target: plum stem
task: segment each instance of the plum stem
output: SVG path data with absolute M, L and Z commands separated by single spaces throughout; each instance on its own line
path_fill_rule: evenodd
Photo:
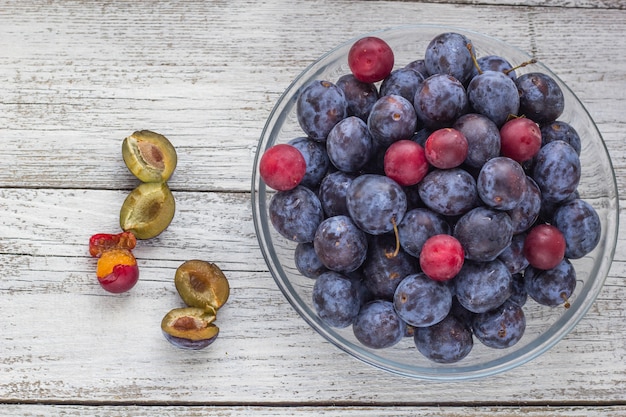
M 391 220 L 395 237 L 395 249 L 393 253 L 388 253 L 386 254 L 388 258 L 392 258 L 396 257 L 399 253 L 400 249 L 400 245 L 399 232 L 396 221 L 395 220 L 395 215 Z
M 539 61 L 535 58 L 532 58 L 531 60 L 524 62 L 520 64 L 515 67 L 509 69 L 503 70 L 504 74 L 508 75 L 509 73 L 525 66 L 537 63 Z
M 396 239 L 396 250 L 392 252 L 394 253 L 393 254 L 394 259 L 400 252 L 400 233 L 398 230 L 398 226 L 396 223 L 396 218 L 394 215 L 391 219 L 391 224 L 393 224 L 393 234 L 395 235 Z
M 483 73 L 483 72 L 479 65 L 476 57 L 474 53 L 473 52 L 473 45 L 470 43 L 467 44 L 467 49 L 469 50 L 473 63 L 479 75 Z

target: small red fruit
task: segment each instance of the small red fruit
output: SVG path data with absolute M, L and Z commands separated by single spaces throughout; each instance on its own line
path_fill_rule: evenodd
M 387 177 L 392 179 L 402 186 L 409 186 L 414 185 L 420 182 L 428 172 L 429 166 L 423 147 L 416 142 L 409 140 L 400 140 L 391 144 L 385 153 L 384 158 L 384 171 Z
M 468 151 L 468 143 L 466 138 L 463 133 L 458 130 L 450 128 L 444 128 L 436 130 L 430 134 L 426 141 L 424 146 L 426 158 L 431 165 L 441 169 L 448 169 L 456 167 L 462 164 L 467 157 Z
M 541 131 L 538 125 L 533 120 L 522 117 L 512 119 L 505 123 L 500 129 L 501 143 L 501 155 L 506 156 L 520 163 L 531 159 L 540 151 L 542 140 Z
M 131 289 L 138 281 L 139 275 L 139 271 L 136 260 L 131 251 L 126 249 L 115 248 L 104 251 L 98 259 L 96 273 L 99 283 L 104 290 L 114 293 L 122 293 Z
M 538 269 L 546 270 L 555 268 L 563 260 L 566 248 L 566 242 L 564 237 L 560 230 L 554 226 L 546 224 L 540 224 L 532 228 L 528 233 L 524 241 L 524 245 L 523 252 L 530 265 Z
M 456 276 L 462 268 L 464 261 L 464 251 L 462 246 L 458 240 L 451 235 L 443 234 L 438 234 L 427 239 L 422 248 L 419 259 L 421 269 L 430 278 L 437 281 L 446 281 Z
M 387 77 L 391 73 L 394 63 L 394 54 L 390 46 L 382 39 L 375 37 L 364 37 L 353 44 L 348 54 L 348 64 L 354 76 L 360 81 L 366 83 L 372 83 L 380 81 Z
M 294 146 L 287 144 L 278 144 L 271 147 L 265 151 L 260 160 L 259 165 L 260 176 L 269 188 L 279 191 L 284 191 L 293 189 L 301 182 L 306 172 L 306 162 L 301 152 Z

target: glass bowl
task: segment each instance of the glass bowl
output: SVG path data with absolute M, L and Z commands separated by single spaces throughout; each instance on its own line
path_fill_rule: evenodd
M 483 377 L 508 370 L 532 360 L 552 347 L 571 331 L 587 312 L 600 292 L 613 260 L 618 228 L 618 192 L 611 161 L 601 135 L 589 114 L 573 92 L 554 74 L 540 63 L 516 70 L 517 74 L 533 71 L 545 72 L 555 79 L 563 91 L 565 98 L 565 109 L 559 120 L 570 123 L 579 133 L 582 143 L 581 161 L 582 176 L 579 188 L 580 196 L 596 209 L 601 221 L 602 233 L 598 246 L 585 257 L 573 261 L 577 274 L 577 287 L 570 300 L 571 308 L 539 306 L 530 299 L 524 307 L 527 323 L 525 334 L 517 344 L 507 349 L 487 348 L 475 339 L 473 349 L 467 357 L 453 364 L 440 364 L 432 362 L 418 352 L 411 337 L 406 337 L 394 347 L 377 350 L 364 347 L 354 337 L 351 327 L 340 329 L 330 327 L 319 319 L 312 304 L 312 291 L 314 280 L 301 275 L 295 266 L 294 251 L 296 244 L 285 239 L 276 232 L 270 222 L 268 214 L 269 201 L 274 191 L 266 187 L 259 176 L 258 165 L 262 153 L 273 145 L 304 136 L 296 118 L 296 101 L 300 88 L 316 79 L 334 82 L 342 75 L 349 73 L 347 54 L 353 42 L 364 36 L 376 36 L 385 40 L 395 52 L 395 69 L 422 57 L 431 38 L 443 32 L 457 32 L 465 35 L 471 40 L 477 56 L 500 55 L 515 65 L 532 59 L 528 54 L 499 40 L 477 33 L 451 27 L 423 25 L 415 25 L 388 29 L 363 35 L 349 40 L 322 56 L 302 72 L 291 84 L 277 102 L 266 123 L 258 145 L 252 178 L 252 202 L 254 223 L 261 250 L 273 277 L 286 298 L 303 319 L 326 339 L 355 358 L 386 371 L 412 378 L 435 380 L 456 380 Z

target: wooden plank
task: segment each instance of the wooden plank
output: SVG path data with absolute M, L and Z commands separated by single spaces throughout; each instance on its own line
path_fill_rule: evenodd
M 118 296 L 102 292 L 94 278 L 95 260 L 88 256 L 86 244 L 90 233 L 109 230 L 115 226 L 115 210 L 123 194 L 118 191 L 86 190 L 1 190 L 0 199 L 2 250 L 0 266 L 5 278 L 0 281 L 1 342 L 0 347 L 0 401 L 84 401 L 89 402 L 231 404 L 286 403 L 385 404 L 406 405 L 496 403 L 533 405 L 622 401 L 626 390 L 625 367 L 626 349 L 622 335 L 626 333 L 626 314 L 621 305 L 626 296 L 626 245 L 621 235 L 614 265 L 605 286 L 593 308 L 570 335 L 541 357 L 510 372 L 485 379 L 455 383 L 416 381 L 385 373 L 353 359 L 323 339 L 297 316 L 275 285 L 256 246 L 246 194 L 204 193 L 177 193 L 180 211 L 170 229 L 153 241 L 141 242 L 136 251 L 141 271 L 141 281 L 131 292 Z M 169 309 L 182 306 L 173 286 L 173 272 L 185 259 L 204 258 L 219 264 L 231 281 L 232 297 L 219 314 L 220 337 L 210 348 L 200 352 L 184 352 L 170 346 L 160 334 L 159 321 Z M 224 210 L 232 211 L 225 217 L 214 215 Z M 200 219 L 211 219 L 210 224 L 202 224 Z
M 121 162 L 120 147 L 122 139 L 136 129 L 148 128 L 167 135 L 178 149 L 180 164 L 171 181 L 172 188 L 184 190 L 249 190 L 256 143 L 275 101 L 296 75 L 321 54 L 340 43 L 370 30 L 413 23 L 444 24 L 483 32 L 502 39 L 533 54 L 550 67 L 576 92 L 596 120 L 609 145 L 619 145 L 624 124 L 620 113 L 625 104 L 622 89 L 626 58 L 616 46 L 615 32 L 626 26 L 626 12 L 617 10 L 543 9 L 497 6 L 364 2 L 328 2 L 323 8 L 306 1 L 285 8 L 282 1 L 220 3 L 196 1 L 170 4 L 133 2 L 120 6 L 91 7 L 88 3 L 51 2 L 42 9 L 23 2 L 10 3 L 0 11 L 0 80 L 4 80 L 0 111 L 5 128 L 2 133 L 6 168 L 0 172 L 0 186 L 130 189 L 137 183 Z M 319 18 L 322 8 L 325 15 L 350 16 L 343 24 Z M 620 182 L 626 177 L 622 162 L 615 165 Z M 159 16 L 159 20 L 145 19 L 144 15 Z M 282 33 L 298 36 L 293 41 Z
M 512 0 L 458 0 L 453 3 L 460 4 L 466 4 L 479 6 L 488 5 L 515 6 L 542 8 L 552 8 L 556 7 L 573 8 L 608 9 L 625 9 L 626 5 L 621 0 L 530 0 L 526 1 Z M 425 0 L 426 2 L 435 3 L 452 3 L 448 0 Z
M 108 3 L 52 1 L 39 3 L 5 1 L 0 8 L 0 131 L 4 161 L 0 176 L 0 317 L 0 401 L 4 415 L 147 415 L 205 415 L 214 412 L 221 415 L 482 415 L 623 415 L 626 386 L 626 313 L 622 307 L 626 294 L 626 240 L 621 232 L 615 260 L 600 298 L 575 330 L 549 352 L 528 364 L 492 378 L 453 384 L 415 381 L 385 373 L 356 361 L 324 340 L 300 319 L 274 284 L 258 248 L 251 220 L 249 187 L 256 142 L 272 106 L 289 82 L 311 61 L 340 42 L 374 29 L 413 23 L 445 24 L 485 32 L 532 53 L 553 69 L 581 97 L 603 133 L 615 165 L 621 194 L 625 188 L 623 89 L 626 67 L 623 37 L 615 37 L 626 24 L 622 1 L 534 0 L 535 7 L 514 6 L 488 0 L 441 4 L 412 2 L 194 1 Z M 177 216 L 166 233 L 137 247 L 143 280 L 130 293 L 118 296 L 103 293 L 94 279 L 95 260 L 87 255 L 86 241 L 92 233 L 118 230 L 117 213 L 126 193 L 137 184 L 120 161 L 121 138 L 140 127 L 164 132 L 178 148 L 180 165 L 171 182 L 178 204 Z M 216 261 L 231 279 L 232 297 L 217 319 L 223 334 L 209 350 L 191 353 L 173 349 L 162 337 L 157 325 L 168 310 L 181 305 L 171 282 L 177 265 L 192 257 Z M 182 404 L 219 406 L 188 408 Z M 462 407 L 439 407 L 435 404 L 456 404 Z M 114 404 L 142 404 L 122 408 Z M 91 404 L 109 404 L 95 410 Z
M 546 409 L 541 407 L 398 407 L 390 408 L 359 406 L 342 407 L 338 406 L 295 407 L 261 406 L 229 407 L 225 406 L 203 407 L 164 406 L 158 408 L 158 415 L 162 417 L 203 417 L 209 415 L 224 417 L 242 417 L 251 416 L 256 417 L 307 416 L 340 417 L 398 417 L 402 416 L 421 417 L 465 417 L 475 415 L 487 415 L 495 417 L 517 417 L 521 415 L 528 417 L 546 417 Z M 155 415 L 155 407 L 129 406 L 100 406 L 96 407 L 68 405 L 49 406 L 41 405 L 4 405 L 0 412 L 0 416 L 12 417 L 16 416 L 29 417 L 65 416 L 134 417 Z M 626 408 L 621 406 L 601 406 L 597 407 L 549 407 L 549 416 L 560 417 L 622 417 L 626 412 Z

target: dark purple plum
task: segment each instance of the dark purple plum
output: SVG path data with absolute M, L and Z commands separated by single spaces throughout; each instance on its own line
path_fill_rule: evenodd
M 517 77 L 515 72 L 512 68 L 511 63 L 503 57 L 496 55 L 485 55 L 477 58 L 477 64 L 481 71 L 495 71 L 504 73 L 514 81 Z M 472 78 L 479 75 L 478 69 L 474 66 L 472 73 Z
M 473 58 L 469 48 L 470 40 L 464 35 L 452 32 L 447 32 L 438 35 L 432 39 L 426 49 L 424 59 L 427 70 L 430 74 L 443 74 L 450 75 L 464 83 L 471 77 L 474 66 Z
M 391 300 L 399 283 L 408 275 L 416 273 L 419 269 L 418 264 L 416 259 L 401 249 L 397 250 L 395 237 L 390 234 L 385 234 L 371 237 L 368 241 L 368 253 L 362 269 L 364 277 L 365 284 L 369 290 L 375 297 L 383 299 Z
M 564 237 L 566 242 L 566 247 L 565 256 L 570 259 L 579 259 L 591 252 L 596 247 L 600 240 L 601 236 L 601 223 L 597 211 L 589 203 L 584 200 L 579 198 L 566 202 L 556 209 L 553 219 L 553 224 L 560 230 Z
M 520 100 L 515 82 L 510 77 L 499 71 L 485 71 L 472 79 L 467 88 L 467 92 L 470 105 L 473 111 L 486 116 L 494 122 L 499 127 L 503 125 L 511 115 L 517 115 L 520 107 Z
M 372 108 L 367 121 L 367 125 L 375 143 L 381 146 L 386 147 L 399 140 L 411 138 L 415 131 L 417 126 L 417 117 L 412 102 L 399 95 L 387 95 L 379 98 Z
M 512 293 L 510 297 L 509 296 L 509 301 L 513 302 L 522 307 L 524 306 L 527 300 L 528 296 L 525 286 L 525 279 L 523 273 L 516 273 L 512 275 Z
M 318 190 L 318 195 L 326 216 L 330 217 L 338 215 L 349 215 L 346 203 L 346 193 L 347 189 L 356 175 L 339 171 L 334 171 L 334 172 L 327 174 L 322 181 Z
M 507 157 L 501 156 L 490 159 L 482 166 L 476 182 L 478 194 L 481 200 L 489 207 L 499 210 L 510 210 L 519 205 L 523 198 L 527 187 L 527 177 L 525 171 L 519 163 Z
M 343 274 L 347 278 L 355 285 L 359 294 L 360 300 L 360 305 L 362 306 L 376 298 L 370 291 L 365 282 L 364 276 L 362 272 L 362 268 L 355 270 L 355 271 Z
M 317 141 L 324 142 L 328 134 L 334 126 L 337 123 L 348 115 L 348 104 L 345 96 L 342 90 L 330 81 L 315 80 L 303 87 L 298 97 L 296 105 L 296 112 L 298 121 L 300 126 L 307 136 Z
M 550 76 L 544 73 L 536 72 L 521 74 L 515 81 L 519 95 L 519 113 L 541 125 L 553 122 L 561 115 L 564 109 L 564 96 L 562 91 L 557 82 Z
M 432 130 L 425 128 L 421 128 L 409 139 L 417 143 L 423 147 L 424 147 L 426 141 L 428 137 L 432 134 Z
M 458 274 L 455 278 L 456 296 L 460 304 L 468 310 L 475 313 L 480 313 L 492 310 L 503 304 L 510 296 L 512 292 L 512 275 L 504 264 L 498 260 L 487 262 L 480 262 L 466 261 Z
M 574 148 L 578 155 L 580 155 L 582 146 L 580 136 L 573 126 L 565 122 L 558 120 L 540 127 L 542 138 L 542 145 L 544 145 L 555 140 L 560 140 L 564 141 Z
M 402 221 L 398 226 L 398 233 L 401 246 L 406 252 L 415 257 L 419 257 L 423 245 L 427 239 L 435 235 L 442 234 L 450 234 L 451 228 L 449 224 L 444 217 L 429 209 L 423 208 L 415 208 L 407 212 Z
M 405 337 L 406 329 L 406 324 L 399 317 L 395 311 L 391 302 L 383 300 L 374 300 L 363 306 L 359 312 L 353 324 L 353 332 L 356 338 L 365 346 L 374 349 L 381 349 L 390 347 L 395 345 Z
M 452 305 L 452 295 L 447 284 L 430 279 L 425 273 L 417 273 L 406 276 L 400 283 L 396 289 L 393 299 L 394 308 L 402 320 L 413 327 L 426 327 L 437 323 L 444 319 L 449 313 Z
M 468 113 L 458 118 L 451 127 L 463 133 L 468 143 L 468 153 L 465 162 L 468 165 L 475 168 L 479 168 L 490 159 L 500 155 L 500 135 L 498 127 L 493 121 L 486 116 L 476 113 Z
M 560 202 L 565 200 L 573 194 L 577 189 L 581 176 L 581 165 L 579 157 L 574 148 L 564 141 L 557 140 L 546 144 L 541 148 L 534 161 L 533 172 L 532 176 L 540 189 L 544 200 L 550 202 Z
M 418 186 L 416 185 L 407 186 L 403 187 L 404 190 L 407 197 L 407 210 L 411 210 L 415 208 L 426 208 L 422 201 L 419 195 Z
M 537 184 L 531 177 L 527 176 L 526 181 L 526 186 L 527 186 L 521 201 L 516 207 L 507 212 L 512 220 L 514 233 L 520 233 L 529 229 L 537 220 L 540 214 L 542 205 L 542 199 L 541 192 Z
M 359 80 L 352 74 L 345 74 L 338 79 L 336 84 L 343 92 L 346 98 L 348 106 L 347 116 L 357 116 L 364 121 L 366 121 L 374 104 L 379 99 L 379 94 L 376 85 L 372 83 L 365 83 Z
M 476 206 L 478 202 L 478 195 L 476 187 L 476 182 L 473 176 L 466 171 L 460 168 L 453 168 L 444 170 L 436 169 L 428 173 L 418 185 L 418 190 L 420 198 L 425 205 L 436 213 L 446 216 L 456 216 L 464 214 Z
M 513 235 L 513 226 L 510 218 L 506 212 L 501 211 L 489 208 L 483 206 L 479 206 L 471 210 L 458 219 L 453 229 L 453 234 L 461 244 L 464 249 L 466 259 L 477 261 L 488 261 L 496 259 L 511 243 Z
M 569 306 L 569 300 L 575 289 L 576 285 L 576 273 L 574 268 L 570 261 L 565 258 L 555 268 L 547 270 L 541 270 L 531 266 L 527 267 L 524 273 L 525 284 L 525 288 L 528 294 L 533 300 L 542 305 L 551 306 L 557 306 L 562 305 Z
M 355 116 L 349 116 L 336 124 L 327 136 L 326 145 L 326 150 L 329 158 L 333 165 L 338 169 L 345 172 L 355 172 L 361 169 L 369 160 L 372 155 L 374 148 L 372 137 L 365 122 L 361 119 Z
M 404 68 L 412 69 L 413 70 L 420 73 L 424 78 L 426 78 L 430 75 L 426 67 L 426 65 L 424 59 L 417 59 L 406 64 Z
M 497 259 L 504 263 L 511 274 L 516 274 L 522 272 L 529 264 L 523 252 L 524 243 L 526 235 L 525 233 L 521 233 L 513 235 L 511 242 L 500 254 Z
M 495 309 L 474 316 L 472 328 L 477 339 L 485 345 L 492 348 L 501 349 L 507 348 L 516 344 L 522 337 L 526 328 L 526 320 L 524 312 L 521 306 L 513 302 L 507 301 L 502 305 Z
M 314 283 L 312 297 L 313 301 L 313 305 L 320 319 L 331 327 L 340 328 L 351 326 L 360 310 L 360 296 L 357 286 L 349 279 L 343 275 L 334 271 L 330 271 L 320 275 Z
M 359 176 L 353 180 L 347 190 L 346 197 L 347 207 L 351 217 L 359 228 L 368 233 L 375 235 L 391 232 L 402 220 L 407 208 L 407 199 L 403 189 L 393 180 L 383 175 L 365 174 Z
M 453 295 L 452 305 L 451 307 L 450 314 L 454 316 L 459 320 L 466 326 L 471 329 L 471 324 L 473 317 L 476 313 L 472 312 L 467 309 L 459 302 L 457 296 Z M 454 285 L 451 285 L 451 288 L 454 288 Z M 453 284 L 453 282 L 450 283 Z
M 566 203 L 581 198 L 578 189 L 561 201 L 555 201 L 546 199 L 542 195 L 542 205 L 540 211 L 538 222 L 542 222 L 552 224 L 553 222 L 555 212 L 557 208 Z
M 449 75 L 441 74 L 435 74 L 424 80 L 416 92 L 413 102 L 418 119 L 423 122 L 425 126 L 431 130 L 452 126 L 458 117 L 468 112 L 469 106 L 466 90 L 459 80 Z
M 380 88 L 380 96 L 397 95 L 401 96 L 412 103 L 418 88 L 425 78 L 420 72 L 407 68 L 400 68 L 391 72 L 382 82 Z
M 466 357 L 471 351 L 473 347 L 473 339 L 471 330 L 463 321 L 451 314 L 438 323 L 428 327 L 415 328 L 414 337 L 414 342 L 419 352 L 433 362 L 446 364 L 455 363 Z
M 322 264 L 327 268 L 333 271 L 344 272 L 350 272 L 354 271 L 362 265 L 367 255 L 368 242 L 366 234 L 356 226 L 350 217 L 343 215 L 327 218 L 320 223 L 314 235 L 313 243 L 315 252 Z
M 318 257 L 315 251 L 313 243 L 309 242 L 299 243 L 296 247 L 294 254 L 294 261 L 297 269 L 303 276 L 314 279 L 318 277 L 322 273 L 326 272 L 328 270 Z
M 306 165 L 306 169 L 305 174 L 300 184 L 312 189 L 316 189 L 319 185 L 322 179 L 326 174 L 330 166 L 330 161 L 325 148 L 323 144 L 306 137 L 299 137 L 287 142 L 298 149 L 304 157 Z
M 270 201 L 269 208 L 269 215 L 271 223 L 277 232 L 287 239 L 297 242 L 312 242 L 315 236 L 315 233 L 324 216 L 323 210 L 319 199 L 315 193 L 306 187 L 300 185 L 291 190 L 278 192 L 273 195 Z

